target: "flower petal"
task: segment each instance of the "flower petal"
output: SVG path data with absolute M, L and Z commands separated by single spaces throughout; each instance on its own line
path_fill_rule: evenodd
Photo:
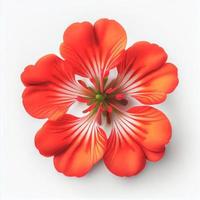
M 62 56 L 67 60 L 80 75 L 88 77 L 93 78 L 99 77 L 101 71 L 106 71 L 110 69 L 115 66 L 115 63 L 119 60 L 120 56 L 126 45 L 126 34 L 123 28 L 120 24 L 113 20 L 104 19 L 100 19 L 93 25 L 88 22 L 79 23 L 75 23 L 69 26 L 64 33 L 63 42 L 60 47 L 60 51 Z
M 124 135 L 123 131 L 120 130 L 120 133 L 117 128 L 113 128 L 113 129 L 110 136 L 108 140 L 107 148 L 106 152 L 104 156 L 104 162 L 108 169 L 113 173 L 118 176 L 132 176 L 138 174 L 145 166 L 145 156 L 140 146 L 133 140 Z
M 165 63 L 167 58 L 167 54 L 165 52 L 162 48 L 155 44 L 151 44 L 147 42 L 138 42 L 131 47 L 127 50 L 123 61 L 118 66 L 119 75 L 118 78 L 118 84 L 123 92 L 130 95 L 138 100 L 142 103 L 147 104 L 155 104 L 163 102 L 166 98 L 167 94 L 172 92 L 176 87 L 178 83 L 177 73 L 177 69 L 174 65 L 169 63 Z
M 156 109 L 149 106 L 137 106 L 130 109 L 126 112 L 116 113 L 113 117 L 113 128 L 111 134 L 109 138 L 106 152 L 104 158 L 105 163 L 109 170 L 115 174 L 119 176 L 131 176 L 136 174 L 140 172 L 144 167 L 146 158 L 151 161 L 157 161 L 161 159 L 163 155 L 165 150 L 165 146 L 169 141 L 171 137 L 171 127 L 169 121 L 165 115 L 160 111 Z
M 167 63 L 161 67 L 161 68 L 156 71 L 151 73 L 142 79 L 141 81 L 137 83 L 137 87 L 131 91 L 129 91 L 133 97 L 140 101 L 141 102 L 146 104 L 159 103 L 163 102 L 166 98 L 168 93 L 170 93 L 174 90 L 178 83 L 177 72 L 177 68 L 173 64 Z
M 25 108 L 28 113 L 34 117 L 39 118 L 48 118 L 52 120 L 55 120 L 62 116 L 67 110 L 69 106 L 73 103 L 78 95 L 83 94 L 83 90 L 74 79 L 73 74 L 72 68 L 69 67 L 65 62 L 55 55 L 51 54 L 41 58 L 33 67 L 33 65 L 27 66 L 21 76 L 22 81 L 27 88 L 24 91 L 23 96 L 23 103 Z
M 164 151 L 165 146 L 169 141 L 171 137 L 171 126 L 169 121 L 167 117 L 162 112 L 155 108 L 148 106 L 137 106 L 128 110 L 129 115 L 124 117 L 123 117 L 122 121 L 127 123 L 127 127 L 134 133 L 133 138 L 140 144 L 147 149 L 154 152 L 159 152 Z
M 54 156 L 54 164 L 56 169 L 67 176 L 82 176 L 86 174 L 92 167 L 96 163 L 102 158 L 106 147 L 106 136 L 104 132 L 98 125 L 94 119 L 91 115 L 86 116 L 82 118 L 78 118 L 71 115 L 67 114 L 63 116 L 64 117 L 56 121 L 47 121 L 45 124 L 37 134 L 35 138 L 35 144 L 38 149 L 42 155 L 47 156 Z
M 153 162 L 160 161 L 158 160 L 162 159 L 163 156 L 165 152 L 165 148 L 162 150 L 157 152 L 148 150 L 149 149 L 143 148 L 143 150 L 145 154 L 147 159 Z

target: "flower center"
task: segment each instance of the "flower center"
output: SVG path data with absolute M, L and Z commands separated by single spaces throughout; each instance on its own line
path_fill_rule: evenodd
M 113 111 L 114 112 L 119 112 L 121 108 L 121 106 L 125 106 L 128 102 L 126 98 L 126 95 L 122 93 L 118 87 L 113 87 L 113 85 L 109 85 L 105 86 L 105 82 L 103 85 L 103 89 L 97 86 L 99 84 L 95 84 L 94 87 L 89 87 L 82 81 L 78 81 L 80 84 L 85 90 L 86 95 L 84 97 L 82 96 L 76 98 L 80 102 L 88 104 L 88 108 L 82 112 L 85 113 L 89 112 L 92 114 L 96 114 L 96 117 L 99 124 L 101 124 L 102 120 L 102 116 L 106 116 L 107 123 L 111 123 L 111 119 Z

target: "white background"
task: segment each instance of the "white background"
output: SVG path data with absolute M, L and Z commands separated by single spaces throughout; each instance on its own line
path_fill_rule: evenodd
M 65 199 L 74 200 L 97 199 L 158 200 L 185 200 L 189 199 L 196 200 L 200 199 L 200 133 L 199 129 L 200 119 L 200 64 L 198 55 L 200 51 L 200 0 L 177 0 L 167 1 L 157 0 L 153 1 L 147 0 L 104 0 L 98 1 L 90 0 L 31 0 L 1 0 L 0 15 L 0 46 L 1 50 L 0 67 L 0 104 L 1 108 L 0 113 L 0 128 L 1 132 L 0 139 L 1 154 L 0 161 L 1 170 L 0 181 L 1 200 L 13 200 L 17 199 L 24 200 L 34 199 L 49 200 Z M 175 92 L 169 96 L 166 102 L 158 107 L 168 115 L 173 125 L 173 137 L 163 160 L 157 163 L 149 163 L 144 171 L 136 177 L 122 178 L 112 175 L 101 162 L 86 176 L 80 179 L 66 177 L 56 172 L 53 167 L 52 159 L 42 157 L 34 147 L 34 135 L 44 122 L 30 117 L 25 111 L 21 102 L 21 94 L 24 88 L 20 80 L 20 75 L 26 65 L 35 63 L 39 57 L 49 53 L 58 53 L 59 44 L 62 40 L 62 35 L 66 27 L 74 22 L 88 20 L 93 22 L 102 17 L 113 18 L 121 23 L 127 31 L 128 39 L 128 46 L 139 40 L 147 40 L 159 44 L 164 47 L 169 56 L 169 60 L 178 66 L 180 83 Z

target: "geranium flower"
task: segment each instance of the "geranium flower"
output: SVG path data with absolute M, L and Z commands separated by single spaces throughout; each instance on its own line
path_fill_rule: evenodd
M 152 161 L 156 161 L 160 160 L 171 137 L 171 126 L 167 117 L 159 110 L 148 105 L 161 103 L 166 99 L 167 95 L 173 91 L 178 84 L 177 71 L 176 67 L 170 63 L 166 63 L 167 55 L 165 51 L 158 45 L 143 41 L 135 44 L 125 50 L 127 40 L 125 31 L 121 25 L 114 20 L 100 19 L 93 26 L 90 22 L 76 23 L 69 26 L 66 30 L 64 34 L 63 42 L 60 47 L 60 52 L 63 59 L 53 54 L 47 55 L 43 57 L 34 65 L 27 66 L 21 76 L 22 81 L 26 87 L 23 94 L 23 103 L 27 112 L 34 117 L 39 119 L 48 118 L 48 120 L 38 132 L 35 138 L 35 144 L 40 153 L 45 156 L 53 156 L 55 168 L 60 172 L 68 176 L 84 176 L 99 160 L 103 159 L 105 164 L 110 171 L 116 175 L 121 176 L 130 176 L 138 174 L 145 166 L 146 160 Z M 70 106 L 76 101 L 89 105 L 84 111 L 85 115 L 82 117 L 77 117 L 70 114 L 66 114 Z M 111 134 L 107 137 L 102 127 L 102 123 L 112 127 Z M 111 70 L 116 68 L 118 73 L 117 77 L 113 78 L 109 75 Z M 131 105 L 132 98 L 145 105 Z M 77 77 L 85 77 L 81 79 L 77 79 Z

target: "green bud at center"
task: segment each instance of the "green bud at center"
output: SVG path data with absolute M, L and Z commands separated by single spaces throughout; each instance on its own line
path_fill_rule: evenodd
M 102 101 L 104 99 L 103 95 L 99 94 L 96 94 L 95 98 L 97 99 L 95 100 Z

